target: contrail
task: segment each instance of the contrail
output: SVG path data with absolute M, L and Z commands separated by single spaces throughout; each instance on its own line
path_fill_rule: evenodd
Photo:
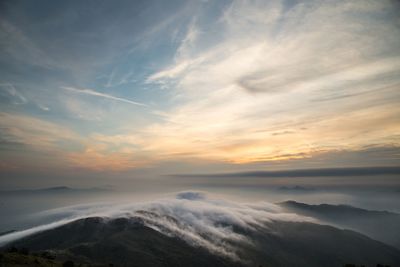
M 106 98 L 131 104 L 135 105 L 148 107 L 148 105 L 142 103 L 136 102 L 131 100 L 113 96 L 111 95 L 98 92 L 91 89 L 80 89 L 72 87 L 64 87 L 63 85 L 62 89 L 70 91 L 77 93 L 89 95 Z

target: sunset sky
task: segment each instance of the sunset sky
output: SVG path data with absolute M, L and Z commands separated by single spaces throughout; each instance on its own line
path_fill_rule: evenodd
M 263 171 L 318 168 L 400 166 L 400 3 L 396 1 L 298 1 L 294 0 L 266 1 L 49 1 L 3 1 L 0 5 L 0 165 L 1 185 L 13 186 L 59 184 L 61 179 L 93 179 L 101 176 L 104 181 L 118 177 L 128 178 L 162 176 L 167 180 L 170 174 L 215 173 L 237 171 Z

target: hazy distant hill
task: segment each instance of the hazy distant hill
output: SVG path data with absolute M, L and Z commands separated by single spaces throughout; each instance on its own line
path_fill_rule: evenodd
M 91 188 L 73 188 L 65 186 L 57 186 L 55 187 L 44 188 L 36 189 L 30 189 L 10 190 L 6 190 L 0 191 L 0 194 L 8 195 L 19 194 L 53 194 L 72 193 L 91 193 L 106 192 L 111 190 L 108 188 L 95 187 Z
M 324 222 L 343 228 L 354 230 L 369 236 L 374 239 L 381 241 L 394 246 L 400 249 L 400 214 L 384 211 L 372 211 L 353 207 L 346 205 L 330 205 L 326 204 L 314 205 L 310 205 L 293 201 L 287 201 L 279 204 L 289 211 L 316 218 Z
M 194 246 L 182 240 L 178 237 L 167 235 L 146 226 L 139 217 L 111 219 L 93 217 L 76 221 L 54 229 L 39 233 L 21 240 L 13 244 L 19 247 L 26 247 L 35 251 L 50 250 L 62 257 L 68 257 L 78 262 L 112 263 L 118 266 L 168 266 L 256 266 L 293 267 L 297 266 L 312 267 L 337 267 L 347 263 L 365 264 L 367 266 L 374 266 L 378 263 L 388 264 L 392 266 L 400 266 L 400 251 L 394 248 L 352 231 L 336 229 L 334 227 L 302 222 L 287 222 L 275 221 L 257 230 L 251 230 L 233 226 L 234 231 L 246 235 L 253 242 L 238 244 L 237 254 L 242 261 L 237 261 L 209 252 L 205 249 Z M 179 222 L 171 217 L 169 221 L 179 226 Z

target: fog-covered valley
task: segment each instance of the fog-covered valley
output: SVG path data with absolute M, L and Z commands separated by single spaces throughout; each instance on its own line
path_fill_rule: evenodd
M 233 188 L 216 191 L 197 190 L 174 192 L 158 192 L 146 193 L 119 191 L 109 188 L 76 189 L 67 187 L 59 187 L 36 190 L 17 190 L 2 193 L 2 203 L 16 208 L 16 210 L 2 209 L 4 221 L 2 223 L 3 232 L 11 231 L 0 236 L 0 245 L 4 248 L 14 245 L 39 251 L 54 250 L 63 257 L 72 253 L 74 259 L 83 262 L 93 261 L 122 263 L 112 253 L 101 256 L 99 249 L 121 243 L 116 236 L 123 233 L 132 237 L 130 241 L 140 247 L 142 243 L 136 239 L 141 231 L 151 231 L 145 235 L 151 239 L 153 235 L 161 234 L 162 242 L 178 242 L 172 246 L 187 246 L 190 257 L 192 248 L 199 248 L 210 259 L 198 262 L 204 264 L 212 262 L 216 266 L 246 266 L 259 263 L 268 264 L 274 263 L 278 266 L 289 266 L 300 259 L 310 266 L 321 264 L 329 264 L 323 266 L 336 266 L 345 262 L 354 262 L 368 264 L 374 261 L 391 264 L 399 264 L 400 232 L 397 227 L 400 221 L 400 217 L 394 205 L 392 212 L 385 211 L 387 206 L 383 205 L 375 211 L 357 208 L 363 203 L 368 203 L 368 197 L 374 194 L 398 203 L 398 195 L 389 188 L 365 188 L 352 191 L 339 192 L 337 188 L 309 187 L 294 185 L 259 189 L 251 192 L 251 198 L 245 198 L 249 192 Z M 131 247 L 122 247 L 120 251 L 127 251 L 125 257 L 143 257 L 131 252 Z M 308 254 L 315 250 L 323 256 L 313 257 Z M 155 266 L 165 266 L 157 263 L 151 263 Z M 164 250 L 162 246 L 157 245 L 157 249 Z M 301 243 L 314 240 L 306 245 Z M 84 254 L 89 250 L 91 254 Z M 342 247 L 344 241 L 347 245 Z

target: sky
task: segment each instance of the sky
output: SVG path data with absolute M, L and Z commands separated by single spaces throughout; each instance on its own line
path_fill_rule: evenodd
M 158 176 L 168 180 L 174 175 L 307 169 L 393 167 L 400 166 L 400 3 L 396 1 L 300 1 L 292 0 L 270 1 L 152 1 L 44 1 L 13 1 L 0 2 L 0 185 L 4 187 L 29 187 L 62 184 L 113 184 L 120 180 L 151 179 Z

